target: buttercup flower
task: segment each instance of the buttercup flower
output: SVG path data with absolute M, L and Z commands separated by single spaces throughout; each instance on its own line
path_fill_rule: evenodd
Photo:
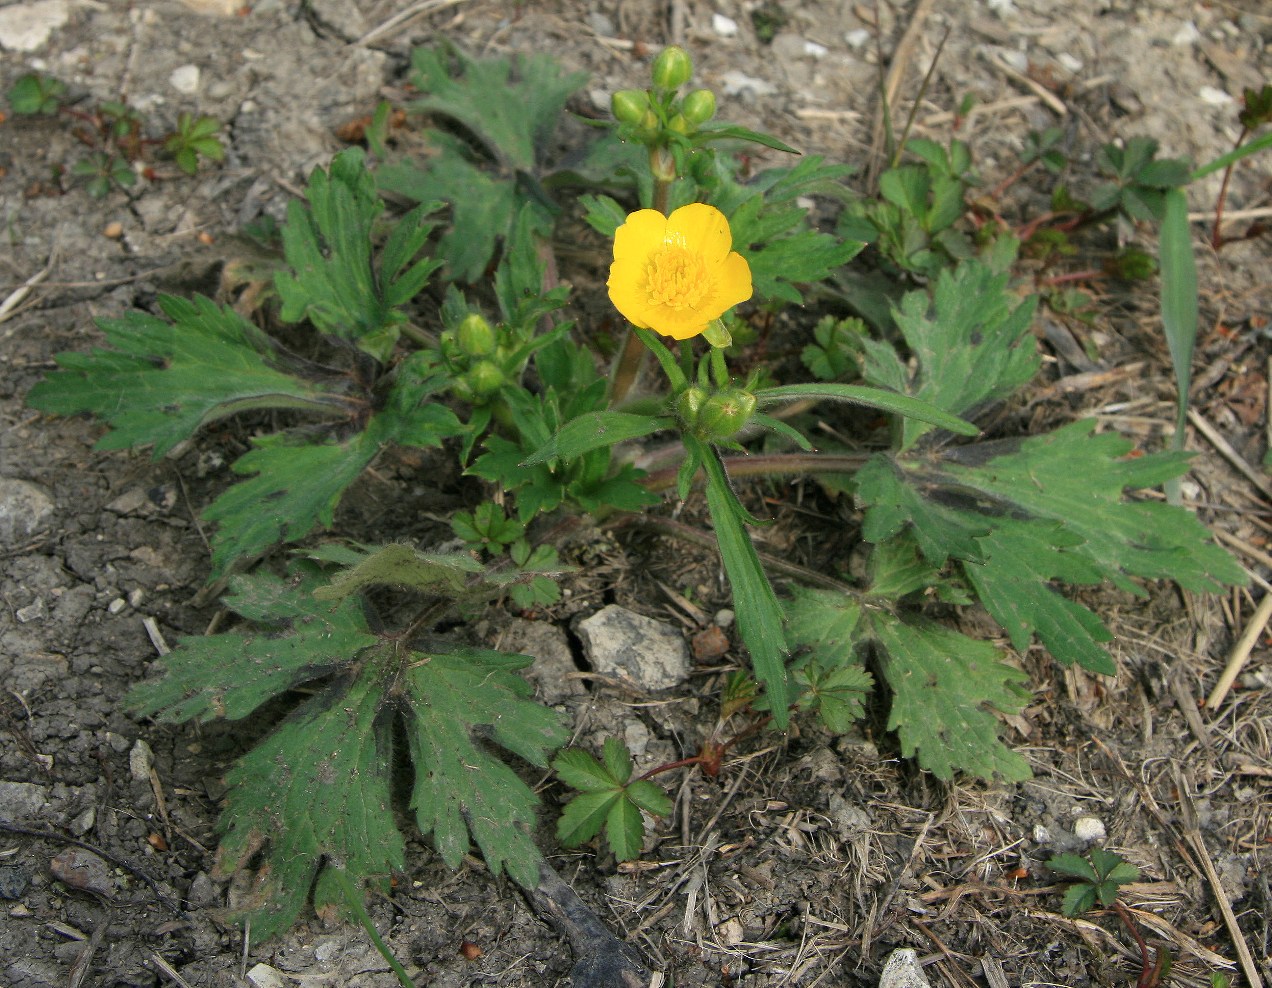
M 631 213 L 615 233 L 614 256 L 607 285 L 612 303 L 634 325 L 680 340 L 694 338 L 733 306 L 750 298 L 753 290 L 748 262 L 732 249 L 732 237 L 726 217 L 713 206 L 695 203 L 678 208 L 668 216 L 648 208 Z

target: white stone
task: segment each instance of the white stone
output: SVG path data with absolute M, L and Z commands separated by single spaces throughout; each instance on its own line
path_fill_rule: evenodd
M 578 622 L 577 632 L 582 642 L 587 659 L 596 673 L 630 680 L 649 691 L 671 688 L 686 680 L 689 674 L 689 650 L 682 634 L 675 628 L 617 605 L 609 605 L 592 616 Z
M 879 988 L 932 988 L 919 963 L 916 951 L 910 948 L 901 948 L 893 951 L 886 960 L 879 981 Z
M 987 0 L 987 6 L 991 12 L 1004 19 L 1014 16 L 1018 13 L 1013 0 Z
M 1201 34 L 1193 20 L 1186 20 L 1174 34 L 1171 39 L 1172 44 L 1178 47 L 1191 47 L 1201 40 Z
M 860 50 L 871 40 L 871 32 L 865 28 L 860 28 L 846 32 L 844 36 L 844 40 L 849 47 L 854 50 Z
M 1084 68 L 1084 62 L 1075 56 L 1067 52 L 1063 52 L 1056 56 L 1057 60 L 1065 70 L 1075 75 L 1081 72 Z
M 0 781 L 0 817 L 10 821 L 35 820 L 45 807 L 49 791 L 44 787 L 32 783 Z
M 819 59 L 825 56 L 828 52 L 828 48 L 816 42 L 805 40 L 803 46 L 804 53 L 813 58 Z
M 37 2 L 0 7 L 0 47 L 14 51 L 33 52 L 45 44 L 54 30 L 64 25 L 69 18 L 69 5 L 67 0 L 37 0 Z
M 16 610 L 15 615 L 19 623 L 28 623 L 44 619 L 48 614 L 47 607 L 42 597 L 36 599 L 33 603 Z
M 257 988 L 286 988 L 286 983 L 281 973 L 276 969 L 264 963 L 259 963 L 247 972 L 247 979 Z
M 719 13 L 712 14 L 712 28 L 720 37 L 732 37 L 737 35 L 739 30 L 738 23 L 731 18 Z
M 199 66 L 192 64 L 187 64 L 178 67 L 172 71 L 169 77 L 169 82 L 175 90 L 185 95 L 193 95 L 199 91 L 201 72 Z
M 148 782 L 153 768 L 154 757 L 152 749 L 144 740 L 138 739 L 134 744 L 129 753 L 129 771 L 133 780 L 141 782 Z
M 1226 92 L 1210 86 L 1201 86 L 1197 94 L 1201 100 L 1208 105 L 1219 106 L 1230 104 L 1235 100 Z
M 1036 824 L 1033 829 L 1033 840 L 1035 844 L 1044 845 L 1052 843 L 1054 839 L 1053 835 L 1049 829 L 1044 825 L 1040 824 Z
M 14 478 L 0 478 L 0 547 L 19 545 L 47 525 L 55 512 L 55 502 L 45 490 L 36 484 Z
M 1106 829 L 1104 824 L 1099 818 L 1092 816 L 1083 816 L 1074 821 L 1074 836 L 1080 840 L 1087 842 L 1102 840 L 1106 835 Z
M 724 73 L 721 78 L 725 95 L 730 96 L 739 95 L 749 90 L 753 96 L 766 96 L 777 92 L 777 87 L 766 81 L 737 70 L 731 70 Z

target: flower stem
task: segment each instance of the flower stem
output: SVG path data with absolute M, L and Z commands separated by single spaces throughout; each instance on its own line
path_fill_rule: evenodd
M 622 403 L 634 384 L 640 372 L 646 350 L 633 328 L 628 325 L 623 349 L 615 366 L 611 380 L 609 400 L 609 407 L 613 408 Z
M 415 984 L 379 935 L 363 903 L 361 895 L 342 867 L 333 864 L 330 869 L 344 895 L 346 903 L 377 949 L 390 966 L 403 988 L 415 988 Z

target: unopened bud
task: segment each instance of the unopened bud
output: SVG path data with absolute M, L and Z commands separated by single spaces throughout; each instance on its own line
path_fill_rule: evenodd
M 692 61 L 687 52 L 679 46 L 670 46 L 663 49 L 654 60 L 651 71 L 652 79 L 655 85 L 666 90 L 675 90 L 688 81 L 692 74 Z
M 465 354 L 475 357 L 487 356 L 494 351 L 496 343 L 495 332 L 487 321 L 478 313 L 470 313 L 461 322 L 456 334 L 458 345 Z
M 690 123 L 682 113 L 676 113 L 668 123 L 668 128 L 673 132 L 684 135 L 688 135 L 694 129 Z
M 622 123 L 635 126 L 640 124 L 644 115 L 649 109 L 649 101 L 647 93 L 641 90 L 621 90 L 613 93 L 611 97 L 611 110 L 615 119 Z
M 757 400 L 754 394 L 740 389 L 729 389 L 718 392 L 710 397 L 703 405 L 699 414 L 697 426 L 700 435 L 709 441 L 727 439 L 735 434 L 747 424 L 756 408 Z
M 706 88 L 690 92 L 683 100 L 681 106 L 681 111 L 690 124 L 700 125 L 708 121 L 714 116 L 716 109 L 716 99 L 714 93 Z
M 686 427 L 691 429 L 695 427 L 702 406 L 708 400 L 709 394 L 705 389 L 697 386 L 690 386 L 680 393 L 675 399 L 675 411 L 681 423 Z
M 493 394 L 501 388 L 506 381 L 506 376 L 501 368 L 493 362 L 488 360 L 481 360 L 475 364 L 463 377 L 473 393 L 477 398 L 484 398 Z

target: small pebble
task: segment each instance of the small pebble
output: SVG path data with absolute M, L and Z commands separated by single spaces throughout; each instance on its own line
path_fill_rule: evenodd
M 115 240 L 120 239 L 123 234 L 123 226 L 121 222 L 117 221 L 112 221 L 104 227 L 102 233 L 104 237 Z
M 854 50 L 860 50 L 870 41 L 871 33 L 868 29 L 860 28 L 846 32 L 844 39 L 847 45 Z
M 732 37 L 737 35 L 739 30 L 738 23 L 731 18 L 715 12 L 712 17 L 712 27 L 716 34 L 722 37 Z
M 119 614 L 128 606 L 126 600 L 122 597 L 116 597 L 108 604 L 108 612 L 113 615 Z
M 1105 825 L 1099 818 L 1091 816 L 1083 816 L 1074 821 L 1074 834 L 1079 840 L 1090 842 L 1103 839 L 1106 835 Z
M 16 610 L 15 615 L 17 619 L 20 623 L 29 623 L 34 621 L 43 620 L 48 614 L 47 608 L 43 598 L 37 598 L 33 603 Z
M 142 588 L 135 588 L 127 594 L 127 601 L 130 607 L 136 608 L 140 606 L 144 599 L 145 593 Z
M 172 70 L 172 75 L 168 75 L 168 81 L 177 92 L 191 97 L 198 92 L 198 65 L 181 65 Z
M 1233 103 L 1233 98 L 1227 93 L 1214 87 L 1208 86 L 1202 86 L 1197 93 L 1202 102 L 1214 106 L 1221 106 Z
M 1033 840 L 1036 844 L 1043 845 L 1052 843 L 1054 839 L 1052 834 L 1048 828 L 1041 824 L 1036 824 L 1033 829 Z
M 154 760 L 153 751 L 144 740 L 138 739 L 134 744 L 129 753 L 129 770 L 131 778 L 135 781 L 149 782 Z

